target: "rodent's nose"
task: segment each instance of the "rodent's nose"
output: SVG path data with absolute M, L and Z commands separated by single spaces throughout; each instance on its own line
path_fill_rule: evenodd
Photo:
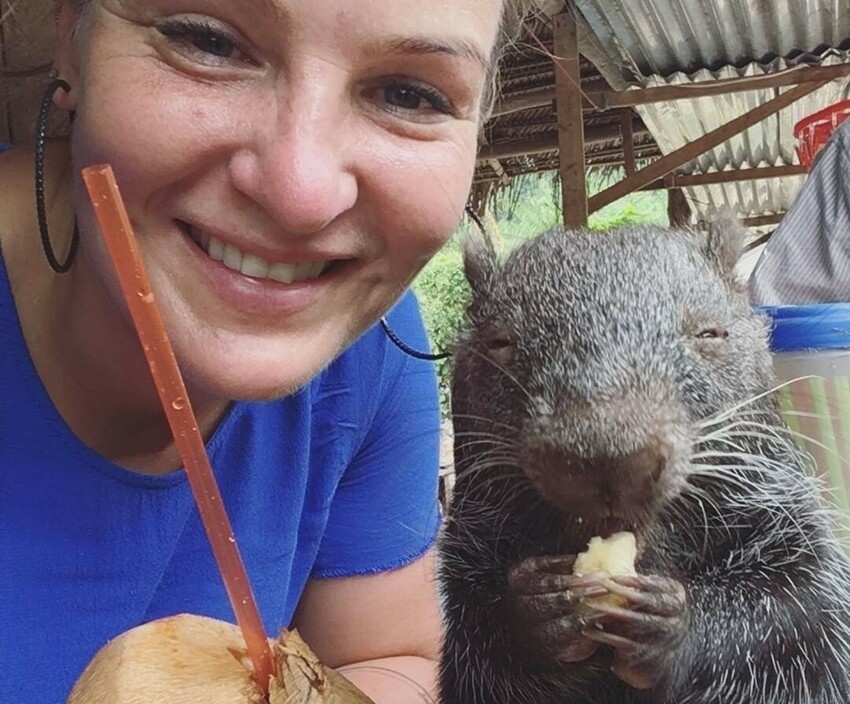
M 628 483 L 630 478 L 641 484 L 648 480 L 654 483 L 660 478 L 666 460 L 658 445 L 650 445 L 628 454 L 619 456 L 603 457 L 594 458 L 591 464 L 599 466 L 600 470 L 616 474 L 619 480 Z
M 631 512 L 635 509 L 654 504 L 657 484 L 666 466 L 667 454 L 663 442 L 651 440 L 639 448 L 626 454 L 604 453 L 582 455 L 551 445 L 536 448 L 530 452 L 524 467 L 526 472 L 540 488 L 544 496 L 557 505 L 579 507 L 578 513 L 596 513 L 600 511 Z

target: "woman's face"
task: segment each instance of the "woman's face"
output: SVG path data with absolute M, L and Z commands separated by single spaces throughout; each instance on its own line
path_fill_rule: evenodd
M 57 66 L 73 88 L 63 106 L 77 110 L 72 143 L 75 171 L 92 163 L 109 163 L 114 168 L 175 350 L 190 384 L 222 398 L 268 398 L 292 391 L 316 373 L 387 309 L 458 223 L 472 178 L 481 96 L 502 7 L 494 0 L 93 0 L 75 38 L 64 32 Z M 113 305 L 123 307 L 115 277 L 78 180 L 76 191 L 86 254 L 79 263 L 104 284 Z M 71 27 L 69 2 L 60 27 Z

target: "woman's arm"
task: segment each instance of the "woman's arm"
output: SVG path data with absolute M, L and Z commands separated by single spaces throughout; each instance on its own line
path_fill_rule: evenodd
M 309 581 L 292 624 L 324 664 L 340 671 L 378 704 L 418 704 L 436 702 L 437 662 L 442 635 L 442 628 L 435 578 L 435 560 L 433 549 L 422 558 L 398 570 L 374 575 Z
M 407 656 L 374 660 L 342 667 L 337 670 L 378 704 L 393 702 L 400 704 L 437 704 L 437 665 L 436 661 L 422 657 Z

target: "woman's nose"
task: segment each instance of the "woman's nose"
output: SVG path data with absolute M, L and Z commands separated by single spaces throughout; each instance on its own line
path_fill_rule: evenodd
M 326 106 L 334 101 L 317 100 L 279 105 L 277 113 L 258 129 L 252 144 L 239 150 L 231 159 L 230 170 L 232 182 L 241 193 L 260 205 L 280 229 L 290 234 L 310 234 L 320 231 L 355 204 L 358 196 L 358 185 L 351 156 L 354 152 L 353 145 L 352 122 L 346 110 L 339 110 L 335 117 Z

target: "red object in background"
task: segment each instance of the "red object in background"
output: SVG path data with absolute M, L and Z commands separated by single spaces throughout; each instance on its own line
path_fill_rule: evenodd
M 845 100 L 834 104 L 799 121 L 794 127 L 794 136 L 797 142 L 796 151 L 800 162 L 806 169 L 810 168 L 816 156 L 826 143 L 835 130 L 845 119 L 850 118 L 850 100 Z

